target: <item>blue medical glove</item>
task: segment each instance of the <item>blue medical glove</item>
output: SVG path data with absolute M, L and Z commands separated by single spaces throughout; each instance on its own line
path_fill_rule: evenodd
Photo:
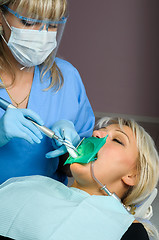
M 67 140 L 72 143 L 72 145 L 76 147 L 80 141 L 80 137 L 76 131 L 74 125 L 71 121 L 67 120 L 59 120 L 61 121 L 57 121 L 53 126 L 52 129 L 55 133 L 55 134 L 61 138 L 65 138 Z M 57 150 L 55 150 L 50 152 L 46 154 L 46 158 L 54 158 L 61 155 L 65 154 L 67 151 L 66 147 L 60 142 L 56 140 L 53 139 L 52 142 L 53 147 Z
M 29 120 L 24 117 L 24 116 L 28 117 L 32 119 L 41 125 L 43 125 L 43 121 L 41 119 L 37 114 L 32 111 L 28 109 L 14 109 L 8 108 L 5 113 L 0 120 L 0 147 L 8 143 L 11 139 L 15 137 L 24 139 L 30 143 L 33 144 L 34 142 L 38 143 L 42 142 L 39 140 L 43 138 L 43 137 L 39 129 Z

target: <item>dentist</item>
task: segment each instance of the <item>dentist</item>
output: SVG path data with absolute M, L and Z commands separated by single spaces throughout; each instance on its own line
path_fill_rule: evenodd
M 24 117 L 26 116 L 31 118 L 40 124 L 48 127 L 62 135 L 74 145 L 77 145 L 81 137 L 88 137 L 92 134 L 94 123 L 94 115 L 88 99 L 80 76 L 78 72 L 71 64 L 66 61 L 56 57 L 57 52 L 67 19 L 67 0 L 3 0 L 0 3 L 0 96 L 14 105 L 17 109 L 9 109 L 5 112 L 0 108 L 0 184 L 11 177 L 31 175 L 42 175 L 53 178 L 67 184 L 66 174 L 59 169 L 59 155 L 66 153 L 67 149 L 63 146 L 57 146 L 55 142 L 51 141 L 46 136 L 42 136 L 41 132 L 29 121 Z M 64 128 L 64 133 L 60 132 L 60 128 Z

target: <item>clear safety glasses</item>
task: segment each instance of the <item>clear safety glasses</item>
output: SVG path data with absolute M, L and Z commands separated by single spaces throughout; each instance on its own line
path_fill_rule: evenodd
M 67 17 L 62 17 L 60 20 L 56 21 L 56 20 L 54 21 L 47 19 L 42 20 L 25 17 L 14 11 L 7 6 L 5 5 L 2 6 L 9 12 L 19 19 L 20 19 L 20 25 L 22 26 L 19 26 L 20 28 L 36 30 L 43 31 L 41 30 L 53 31 L 57 31 L 58 28 L 63 28 L 67 20 Z

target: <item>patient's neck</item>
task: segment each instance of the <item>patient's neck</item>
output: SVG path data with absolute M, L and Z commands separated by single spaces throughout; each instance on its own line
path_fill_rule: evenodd
M 71 187 L 73 187 L 84 191 L 91 195 L 98 195 L 107 196 L 107 193 L 103 190 L 101 190 L 101 186 L 96 183 L 95 181 L 94 184 L 86 185 L 82 184 L 75 180 Z M 128 190 L 129 188 L 130 187 L 126 185 L 121 181 L 117 181 L 119 182 L 115 183 L 110 186 L 109 185 L 107 186 L 110 192 L 115 193 L 121 200 L 122 198 Z
M 83 186 L 81 185 L 75 180 L 71 187 L 73 187 L 84 191 L 91 195 L 106 195 L 106 193 L 104 191 L 100 190 L 100 188 L 98 186 L 94 187 Z

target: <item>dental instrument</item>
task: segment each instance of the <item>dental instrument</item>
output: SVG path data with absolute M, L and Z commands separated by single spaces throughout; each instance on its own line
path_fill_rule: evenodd
M 48 137 L 52 139 L 54 139 L 60 142 L 65 145 L 68 151 L 72 157 L 73 157 L 77 156 L 78 152 L 76 148 L 67 140 L 59 137 L 55 134 L 55 132 L 44 126 L 42 126 L 38 124 L 30 118 L 28 117 L 24 117 L 29 120 L 33 123 L 33 124 L 37 126 L 41 132 L 42 132 Z M 16 107 L 7 101 L 0 97 L 0 106 L 2 109 L 6 111 L 9 107 L 10 108 L 16 109 Z M 64 133 L 63 134 L 64 136 Z
M 113 197 L 121 203 L 126 210 L 130 213 L 131 207 L 127 206 L 129 207 L 127 207 L 122 203 L 120 198 L 114 193 L 110 192 L 106 186 L 107 185 L 104 185 L 95 177 L 94 172 L 94 168 L 93 170 L 94 165 L 94 161 L 92 162 L 91 163 L 91 173 L 94 180 L 101 186 L 101 190 L 104 190 L 108 196 L 112 196 Z

